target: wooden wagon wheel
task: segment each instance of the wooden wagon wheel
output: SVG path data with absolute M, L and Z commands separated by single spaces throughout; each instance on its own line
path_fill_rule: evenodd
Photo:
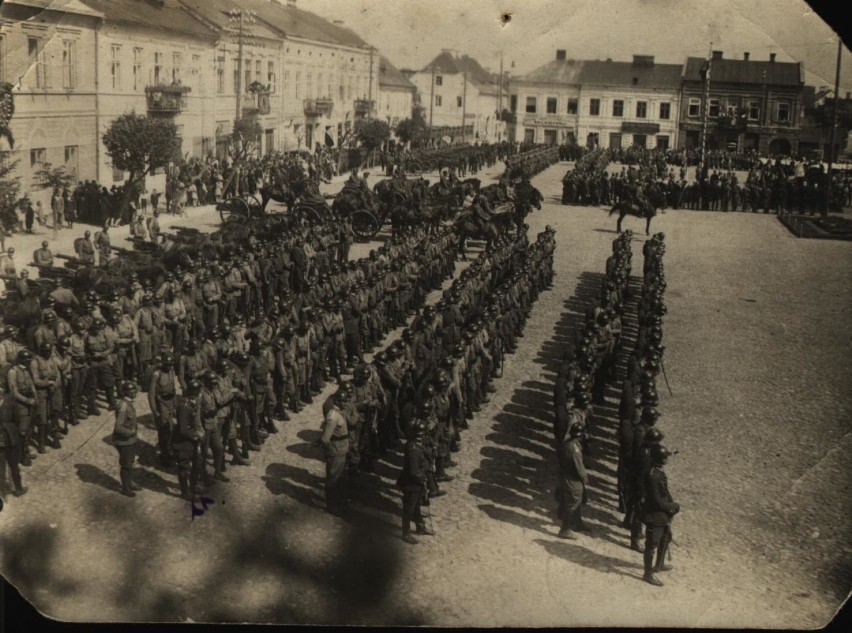
M 241 198 L 237 197 L 232 197 L 219 205 L 220 216 L 223 223 L 227 223 L 230 217 L 237 215 L 247 219 L 249 212 L 249 206 L 247 202 Z
M 365 241 L 368 241 L 377 235 L 381 228 L 381 224 L 376 216 L 370 212 L 365 210 L 356 210 L 350 217 L 352 224 L 353 231 L 357 237 Z
M 304 215 L 308 220 L 319 223 L 323 220 L 318 210 L 314 207 L 310 205 L 304 204 L 298 204 L 296 208 L 297 215 L 298 214 Z
M 406 166 L 406 172 L 410 173 L 416 176 L 420 176 L 424 171 L 424 164 L 416 160 L 414 160 L 409 162 Z
M 242 200 L 246 205 L 248 217 L 253 218 L 258 218 L 262 217 L 266 214 L 263 210 L 262 200 L 255 194 L 253 194 Z

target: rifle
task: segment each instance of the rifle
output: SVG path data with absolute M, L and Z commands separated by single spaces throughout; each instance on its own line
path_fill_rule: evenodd
M 662 359 L 660 359 L 660 363 L 666 384 L 671 396 L 673 397 L 673 394 L 669 384 L 664 364 L 663 365 Z

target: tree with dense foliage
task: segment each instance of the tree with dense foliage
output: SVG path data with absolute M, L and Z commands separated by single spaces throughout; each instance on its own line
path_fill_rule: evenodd
M 114 168 L 129 172 L 121 202 L 120 212 L 123 217 L 132 195 L 141 185 L 146 176 L 166 167 L 180 157 L 180 142 L 175 124 L 168 120 L 152 118 L 132 112 L 120 116 L 112 122 L 102 138 L 105 147 Z
M 372 159 L 374 152 L 385 144 L 390 137 L 390 126 L 384 121 L 377 119 L 372 119 L 361 122 L 357 128 L 357 138 L 362 147 L 368 152 L 368 156 Z
M 428 126 L 423 115 L 423 111 L 422 107 L 418 107 L 412 112 L 412 117 L 404 119 L 396 126 L 395 133 L 400 142 L 415 147 L 424 144 L 428 138 Z

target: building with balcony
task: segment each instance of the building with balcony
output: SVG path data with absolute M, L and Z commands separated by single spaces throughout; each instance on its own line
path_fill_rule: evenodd
M 498 142 L 507 138 L 506 124 L 499 115 L 509 100 L 509 92 L 498 76 L 494 76 L 482 67 L 477 60 L 449 49 L 445 49 L 423 69 L 411 75 L 410 80 L 417 88 L 420 103 L 424 109 L 424 116 L 432 131 L 433 138 L 448 137 L 453 140 Z
M 606 148 L 638 147 L 667 149 L 676 147 L 678 142 L 678 114 L 680 106 L 680 88 L 682 65 L 657 63 L 652 55 L 634 55 L 631 62 L 587 60 L 583 62 L 579 78 L 580 88 L 578 131 L 577 138 L 581 144 Z
M 774 53 L 770 54 L 768 60 L 753 60 L 747 52 L 742 59 L 725 59 L 722 51 L 713 51 L 710 60 L 699 57 L 688 57 L 683 67 L 680 125 L 681 135 L 679 147 L 700 147 L 706 112 L 706 144 L 709 149 L 735 149 L 784 154 L 797 153 L 802 126 L 804 103 L 804 64 L 777 61 Z M 709 76 L 709 89 L 705 99 L 705 77 Z
M 566 50 L 556 50 L 555 59 L 525 75 L 512 78 L 508 110 L 503 116 L 509 122 L 511 140 L 552 144 L 575 143 L 577 139 L 579 118 L 580 78 L 583 62 L 566 58 Z
M 17 161 L 16 173 L 20 177 L 21 191 L 48 209 L 51 192 L 39 180 L 37 174 L 48 163 L 53 167 L 63 167 L 75 181 L 97 178 L 96 159 L 99 149 L 97 130 L 97 80 L 95 66 L 98 27 L 102 24 L 104 14 L 76 0 L 65 1 L 58 10 L 50 0 L 6 0 L 0 8 L 0 81 L 12 84 L 15 109 L 10 125 L 15 141 L 14 149 L 9 147 L 5 139 L 0 139 L 0 152 L 12 149 L 10 159 Z

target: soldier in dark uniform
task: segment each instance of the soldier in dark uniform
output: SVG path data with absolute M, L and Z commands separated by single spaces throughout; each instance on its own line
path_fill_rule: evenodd
M 170 353 L 164 352 L 160 358 L 160 367 L 152 373 L 148 391 L 148 399 L 158 436 L 158 445 L 160 453 L 160 461 L 165 465 L 170 465 L 173 459 L 172 450 L 172 440 L 175 424 L 176 400 L 176 385 L 177 381 L 174 369 L 174 359 Z
M 321 441 L 325 448 L 326 468 L 326 476 L 325 489 L 327 509 L 330 513 L 337 514 L 344 512 L 348 502 L 348 484 L 346 468 L 347 458 L 350 448 L 350 441 L 347 421 L 343 412 L 351 396 L 351 392 L 347 389 L 339 388 L 335 394 L 328 409 L 324 414 Z
M 36 404 L 36 397 L 35 388 L 30 371 L 30 364 L 32 360 L 32 354 L 29 350 L 23 349 L 18 352 L 16 364 L 9 369 L 7 378 L 9 389 L 13 403 L 14 421 L 17 426 L 20 442 L 20 464 L 26 466 L 30 466 L 32 457 L 29 451 L 29 443 L 31 438 L 33 410 Z
M 201 388 L 201 384 L 196 378 L 189 381 L 177 409 L 177 423 L 173 439 L 173 448 L 178 464 L 178 477 L 182 498 L 189 500 L 194 499 L 201 470 L 201 445 L 204 435 L 204 431 L 201 420 L 201 411 L 199 399 Z
M 21 453 L 21 440 L 14 418 L 14 411 L 15 405 L 12 394 L 8 393 L 5 384 L 0 383 L 0 454 L 5 462 L 0 461 L 0 483 L 5 484 L 5 469 L 8 464 L 14 488 L 13 492 L 17 497 L 27 493 L 27 488 L 23 486 L 19 465 Z
M 412 438 L 408 440 L 405 447 L 402 471 L 397 481 L 397 486 L 403 490 L 402 526 L 402 539 L 408 544 L 417 544 L 416 540 L 410 531 L 411 520 L 415 521 L 417 533 L 425 535 L 434 535 L 433 531 L 427 528 L 420 508 L 427 493 L 427 482 L 430 460 L 426 447 L 427 425 L 421 422 L 413 424 Z
M 662 582 L 655 576 L 654 572 L 668 571 L 669 567 L 665 565 L 665 556 L 671 537 L 671 521 L 681 508 L 674 500 L 669 492 L 667 477 L 663 469 L 671 453 L 664 446 L 657 444 L 651 449 L 650 456 L 652 466 L 647 473 L 644 486 L 645 496 L 642 506 L 642 520 L 646 527 L 646 538 L 644 552 L 644 573 L 643 580 L 655 586 L 663 586 Z

